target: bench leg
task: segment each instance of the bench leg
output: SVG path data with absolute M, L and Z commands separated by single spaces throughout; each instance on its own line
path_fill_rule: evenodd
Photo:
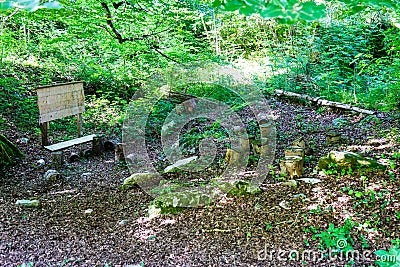
M 62 151 L 51 152 L 52 158 L 52 163 L 54 168 L 56 169 L 60 168 L 63 164 L 63 155 Z
M 42 139 L 42 146 L 46 146 L 49 145 L 48 140 L 48 122 L 43 122 L 45 123 L 40 123 L 40 127 Z

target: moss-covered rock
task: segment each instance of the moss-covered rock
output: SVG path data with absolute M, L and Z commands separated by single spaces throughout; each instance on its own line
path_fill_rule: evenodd
M 367 158 L 360 155 L 356 153 L 344 151 L 331 151 L 327 156 L 319 159 L 318 166 L 319 169 L 322 170 L 334 169 L 338 171 L 345 170 L 353 169 L 353 170 L 361 168 L 369 170 L 379 169 L 383 169 L 386 167 L 375 160 L 371 158 Z
M 154 199 L 149 207 L 149 217 L 153 217 L 159 214 L 175 214 L 181 211 L 186 208 L 195 207 L 200 207 L 210 205 L 214 200 L 208 195 L 196 190 L 186 190 L 188 191 L 172 192 L 163 194 L 158 196 Z
M 235 180 L 237 181 L 229 182 L 217 182 L 218 186 L 219 189 L 223 192 L 228 194 L 237 196 L 258 194 L 262 192 L 258 184 L 256 184 L 250 181 L 242 180 Z
M 124 180 L 123 185 L 123 187 L 129 187 L 142 184 L 147 184 L 152 182 L 153 181 L 158 181 L 159 174 L 153 173 L 136 173 L 134 174 L 133 174 Z

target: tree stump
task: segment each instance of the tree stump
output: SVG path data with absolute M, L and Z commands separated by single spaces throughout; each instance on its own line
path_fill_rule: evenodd
M 69 157 L 69 162 L 74 162 L 79 160 L 79 155 L 76 153 L 72 152 Z
M 63 164 L 63 155 L 62 151 L 56 151 L 51 153 L 52 159 L 52 164 L 55 169 L 59 169 Z
M 296 146 L 289 146 L 291 147 L 287 147 L 284 152 L 286 158 L 287 157 L 292 156 L 296 156 L 300 157 L 304 159 L 305 152 L 304 148 Z
M 288 156 L 283 159 L 280 160 L 280 166 L 281 174 L 286 174 L 291 178 L 297 177 L 301 177 L 303 173 L 303 158 L 296 156 Z
M 241 150 L 231 149 L 228 148 L 226 152 L 225 160 L 228 164 L 232 164 L 234 167 L 242 165 L 244 161 L 244 154 Z
M 273 125 L 270 121 L 269 123 L 265 123 L 260 125 L 260 129 L 261 137 L 270 137 L 272 133 L 273 127 Z
M 123 149 L 123 143 L 117 143 L 115 147 L 115 161 L 116 163 L 125 161 L 125 159 Z
M 111 139 L 113 140 L 106 140 L 104 143 L 104 147 L 105 151 L 115 151 L 115 148 L 118 143 L 120 143 L 120 140 L 116 139 Z
M 304 149 L 306 148 L 306 144 L 303 138 L 304 137 L 301 137 L 297 139 L 290 145 L 293 147 L 300 147 Z
M 102 136 L 94 136 L 92 142 L 92 151 L 94 155 L 100 155 L 104 150 L 104 145 Z
M 329 132 L 327 133 L 326 134 L 326 138 L 327 144 L 335 144 L 340 143 L 341 139 L 341 134 L 337 132 Z

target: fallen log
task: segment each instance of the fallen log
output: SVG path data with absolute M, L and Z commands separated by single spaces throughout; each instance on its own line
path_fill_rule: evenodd
M 275 90 L 275 95 L 280 96 L 287 96 L 306 100 L 310 101 L 317 105 L 333 107 L 341 109 L 348 110 L 365 114 L 371 115 L 375 114 L 375 111 L 368 110 L 349 105 L 350 104 L 345 104 L 338 102 L 330 101 L 323 99 L 319 97 L 312 97 L 304 94 L 300 94 L 281 90 Z

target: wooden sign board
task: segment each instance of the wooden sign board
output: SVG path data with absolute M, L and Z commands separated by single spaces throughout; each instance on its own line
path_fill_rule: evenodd
M 68 83 L 46 86 L 37 88 L 38 101 L 39 111 L 39 123 L 43 123 L 62 118 L 68 116 L 80 114 L 85 111 L 84 103 L 84 99 L 83 82 L 72 82 Z

